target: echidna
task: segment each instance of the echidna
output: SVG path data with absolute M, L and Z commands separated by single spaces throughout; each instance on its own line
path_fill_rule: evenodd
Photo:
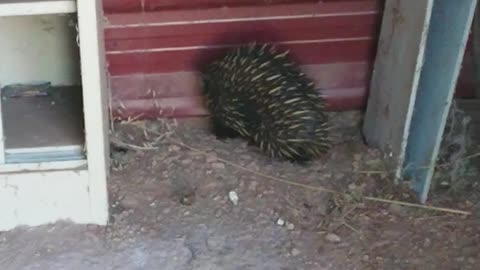
M 319 156 L 328 150 L 330 143 L 328 130 L 329 126 L 327 117 L 324 111 L 325 100 L 317 91 L 313 82 L 287 56 L 289 51 L 277 52 L 274 45 L 252 43 L 233 50 L 220 59 L 207 66 L 202 75 L 204 92 L 212 120 L 214 134 L 220 139 L 240 136 L 248 139 L 270 157 L 293 161 L 305 162 Z

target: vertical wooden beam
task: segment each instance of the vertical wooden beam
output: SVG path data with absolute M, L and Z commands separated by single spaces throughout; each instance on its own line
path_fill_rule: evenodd
M 401 178 L 410 180 L 422 203 L 426 201 L 447 117 L 456 85 L 477 0 L 427 0 L 415 1 L 387 0 L 379 46 L 363 130 L 368 144 L 379 148 L 391 156 L 391 164 L 397 180 Z
M 409 130 L 409 126 L 415 100 L 424 54 L 433 2 L 433 0 L 406 1 L 402 0 L 387 0 L 385 4 L 383 19 L 376 58 L 363 129 L 366 141 L 370 145 L 381 149 L 389 158 L 389 164 L 397 179 L 401 177 L 401 168 L 403 163 Z
M 472 52 L 474 71 L 474 94 L 476 98 L 480 98 L 480 6 L 477 5 L 472 25 Z
M 417 192 L 422 203 L 426 201 L 447 118 L 458 77 L 476 6 L 477 0 L 435 0 L 434 3 L 425 54 L 425 62 L 422 69 L 410 130 L 410 135 L 408 141 L 404 166 L 404 176 L 412 181 L 413 189 Z
M 104 37 L 103 28 L 103 17 L 102 0 L 97 0 L 85 1 L 77 1 L 80 44 L 81 68 L 84 106 L 86 141 L 89 178 L 90 210 L 92 217 L 92 223 L 104 225 L 108 222 L 108 205 L 107 182 L 109 175 L 109 149 L 108 136 L 109 132 L 108 127 L 108 102 L 107 75 L 105 64 Z

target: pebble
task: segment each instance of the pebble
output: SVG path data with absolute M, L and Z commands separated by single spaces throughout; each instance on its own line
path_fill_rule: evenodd
M 407 214 L 406 212 L 406 208 L 400 205 L 395 204 L 391 204 L 389 207 L 389 211 L 390 213 L 398 215 L 403 216 Z
M 258 182 L 257 181 L 253 181 L 249 184 L 248 189 L 251 191 L 256 191 L 258 186 Z
M 188 165 L 192 163 L 193 161 L 190 159 L 185 159 L 180 162 L 184 165 Z
M 207 163 L 212 163 L 217 161 L 218 159 L 216 154 L 211 153 L 207 155 L 206 159 Z
M 221 162 L 213 162 L 215 163 L 211 163 L 213 164 L 211 165 L 213 169 L 217 170 L 221 170 L 225 169 L 225 164 Z
M 230 191 L 228 195 L 228 196 L 230 200 L 234 205 L 238 205 L 238 199 L 239 201 L 238 194 L 234 191 Z
M 431 245 L 431 240 L 428 238 L 426 238 L 423 245 L 425 249 L 426 248 L 429 248 Z
M 337 235 L 332 233 L 330 233 L 326 235 L 325 239 L 328 241 L 332 243 L 337 243 L 341 242 L 341 238 Z
M 284 226 L 285 225 L 285 221 L 281 218 L 279 218 L 276 223 L 276 224 L 280 226 Z
M 175 152 L 180 150 L 181 148 L 180 147 L 176 145 L 171 145 L 173 146 L 170 146 L 168 150 L 171 152 Z
M 223 210 L 221 209 L 217 209 L 214 214 L 216 218 L 220 218 L 222 216 L 223 212 Z
M 126 208 L 134 208 L 138 207 L 139 203 L 138 199 L 136 198 L 132 195 L 127 195 L 122 199 L 121 204 L 122 206 Z
M 296 256 L 300 255 L 301 251 L 296 248 L 292 248 L 290 252 L 290 253 L 292 256 Z
M 287 222 L 286 224 L 286 228 L 291 231 L 294 230 L 295 227 L 294 224 Z
M 209 250 L 220 251 L 221 251 L 224 249 L 227 242 L 227 241 L 226 237 L 211 237 L 207 239 L 207 246 Z

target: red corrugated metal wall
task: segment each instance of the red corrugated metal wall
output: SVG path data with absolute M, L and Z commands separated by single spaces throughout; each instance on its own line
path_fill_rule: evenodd
M 364 107 L 381 18 L 383 0 L 268 0 L 262 1 L 244 0 L 104 0 L 106 19 L 105 30 L 107 57 L 111 77 L 112 107 L 115 117 L 157 117 L 161 113 L 178 117 L 206 115 L 207 111 L 203 104 L 197 72 L 201 66 L 220 55 L 233 46 L 250 41 L 273 42 L 286 49 L 290 49 L 292 55 L 316 81 L 318 87 L 326 90 L 330 109 L 335 110 L 360 109 Z M 470 89 L 463 71 L 461 89 Z M 462 91 L 462 95 L 468 95 L 469 91 Z

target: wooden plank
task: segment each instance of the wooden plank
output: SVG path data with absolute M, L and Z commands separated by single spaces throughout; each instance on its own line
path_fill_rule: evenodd
M 473 0 L 435 0 L 433 8 L 425 54 L 425 62 L 422 69 L 414 111 L 411 122 L 410 135 L 408 142 L 404 167 L 404 176 L 412 181 L 413 189 L 417 192 L 422 203 L 426 201 L 447 118 L 458 77 L 477 1 Z
M 253 6 L 261 6 L 284 3 L 311 2 L 316 2 L 319 0 L 240 0 L 144 0 L 142 5 L 142 0 L 103 0 L 105 12 L 109 13 L 114 12 L 127 12 L 160 10 L 162 11 L 167 10 L 190 9 L 196 9 L 218 7 L 232 7 L 248 5 Z
M 87 169 L 87 160 L 70 160 L 68 161 L 41 162 L 30 163 L 26 163 L 6 164 L 0 165 L 0 175 L 7 174 L 15 174 L 21 171 L 24 173 L 46 171 L 50 171 L 83 170 Z
M 58 171 L 53 168 L 53 170 L 40 172 L 36 171 L 32 172 L 22 172 L 16 171 L 11 174 L 0 174 L 0 231 L 10 230 L 18 226 L 37 226 L 56 222 L 62 220 L 67 220 L 80 224 L 91 223 L 90 206 L 89 201 L 90 191 L 88 172 L 86 169 L 65 170 Z
M 109 174 L 109 136 L 107 72 L 105 61 L 102 1 L 100 0 L 93 0 L 89 1 L 77 1 L 80 44 L 81 66 L 84 108 L 85 126 L 89 181 L 89 201 L 91 213 L 91 222 L 103 225 L 108 223 L 108 204 L 107 181 Z
M 0 3 L 0 17 L 5 16 L 17 16 L 36 15 L 57 14 L 72 13 L 76 12 L 76 0 L 2 0 Z
M 275 42 L 293 40 L 347 39 L 354 37 L 377 37 L 379 17 L 376 13 L 365 15 L 330 17 L 308 18 L 293 20 L 247 21 L 224 23 L 219 23 L 184 25 L 172 25 L 138 28 L 120 28 L 106 29 L 105 33 L 106 43 L 107 52 L 157 48 L 168 48 L 177 47 L 236 44 L 254 39 L 260 42 Z
M 114 76 L 139 73 L 165 73 L 179 71 L 198 71 L 207 63 L 221 56 L 233 47 L 201 47 L 170 48 L 170 50 L 156 49 L 128 52 L 122 52 L 117 54 L 107 53 L 110 74 Z M 293 43 L 281 44 L 277 43 L 279 48 L 287 48 L 291 49 L 291 57 L 298 63 L 302 65 L 334 63 L 337 62 L 348 62 L 367 61 L 373 58 L 375 52 L 376 42 L 369 37 L 340 40 L 317 40 L 304 41 L 301 43 Z
M 473 87 L 474 89 L 475 97 L 480 98 L 480 7 L 477 5 L 472 26 L 472 33 L 471 37 L 472 43 L 472 49 L 473 53 L 471 55 L 474 68 L 474 76 L 473 74 L 474 82 Z
M 375 63 L 363 129 L 367 143 L 371 146 L 378 147 L 389 156 L 390 167 L 395 171 L 395 179 L 399 179 L 404 158 L 409 129 L 408 129 L 415 99 L 423 58 L 433 0 L 409 1 L 387 0 L 386 2 L 377 55 Z
M 112 90 L 112 99 L 119 100 L 126 100 L 156 98 L 186 97 L 201 95 L 201 79 L 198 72 L 184 72 L 144 74 L 136 74 L 121 76 L 114 76 L 110 77 Z M 366 89 L 369 83 L 371 74 L 368 62 L 345 62 L 341 63 L 335 63 L 308 65 L 301 66 L 301 68 L 309 77 L 313 79 L 317 88 L 326 90 L 361 87 Z
M 112 97 L 112 110 L 115 116 L 124 119 L 129 117 L 156 118 L 161 116 L 160 110 L 166 111 L 168 116 L 179 117 L 204 116 L 208 113 L 203 102 L 200 78 L 198 72 L 174 72 L 172 73 L 138 74 L 111 77 Z M 355 109 L 359 110 L 364 108 L 368 85 L 370 78 L 369 62 L 351 62 L 349 63 L 333 63 L 317 65 L 306 65 L 301 67 L 306 74 L 314 80 L 317 88 L 322 90 L 326 97 L 329 110 L 334 110 L 338 111 Z M 172 107 L 176 108 L 173 112 Z
M 227 8 L 207 8 L 187 10 L 183 10 L 148 12 L 141 12 L 115 13 L 107 15 L 106 28 L 133 28 L 168 25 L 187 25 L 249 21 L 293 20 L 303 18 L 331 17 L 348 16 L 364 14 L 377 14 L 380 12 L 383 0 L 368 0 L 366 1 L 338 1 L 326 2 L 322 1 L 315 3 L 300 3 L 292 5 L 284 4 L 285 5 L 262 6 L 256 7 L 246 6 Z

